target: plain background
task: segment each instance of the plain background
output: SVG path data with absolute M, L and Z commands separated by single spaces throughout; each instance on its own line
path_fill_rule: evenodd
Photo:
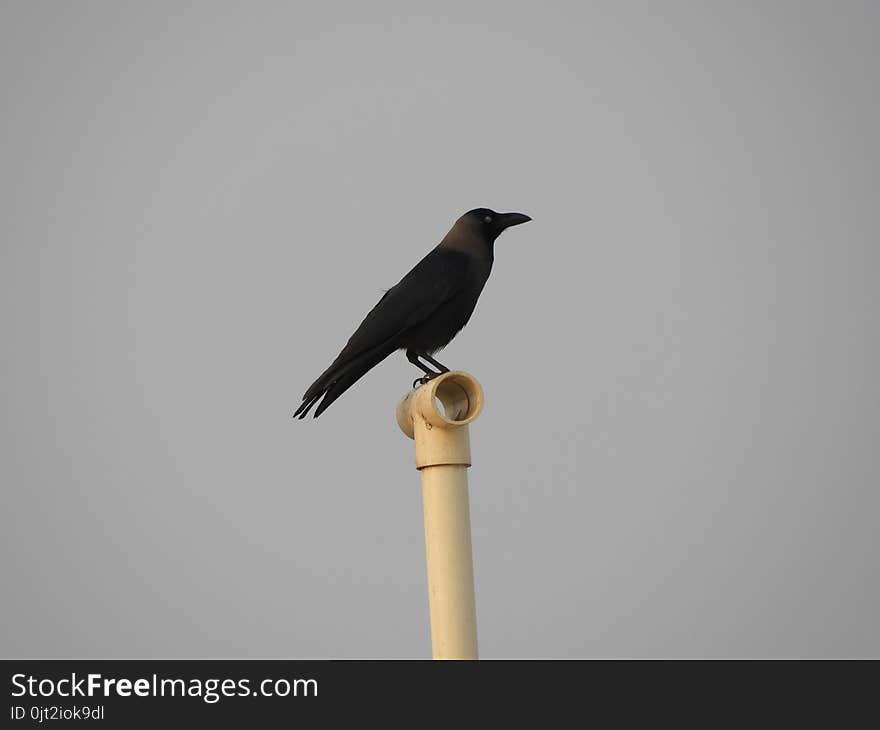
M 0 197 L 2 368 L 2 655 L 8 657 L 421 657 L 430 655 L 419 483 L 411 443 L 399 432 L 392 413 L 417 372 L 396 353 L 315 421 L 290 420 L 304 390 L 336 354 L 367 310 L 472 206 L 524 211 L 535 219 L 498 239 L 495 269 L 469 326 L 440 358 L 481 378 L 488 405 L 472 429 L 471 497 L 481 652 L 486 657 L 873 656 L 880 654 L 880 493 L 880 286 L 879 5 L 872 2 L 228 3 L 6 2 L 0 6 Z

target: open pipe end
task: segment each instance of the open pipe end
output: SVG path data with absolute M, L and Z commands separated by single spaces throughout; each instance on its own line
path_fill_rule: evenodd
M 451 371 L 434 378 L 424 385 L 425 393 L 421 396 L 417 390 L 416 394 L 418 411 L 427 421 L 438 427 L 458 427 L 468 424 L 478 416 L 483 406 L 483 391 L 478 381 L 468 373 L 461 371 Z
M 452 429 L 467 425 L 479 415 L 482 409 L 484 400 L 483 392 L 479 382 L 471 375 L 462 371 L 450 371 L 434 378 L 405 396 L 400 402 L 397 409 L 397 421 L 402 431 L 412 439 L 414 435 L 413 420 L 418 415 L 433 427 Z

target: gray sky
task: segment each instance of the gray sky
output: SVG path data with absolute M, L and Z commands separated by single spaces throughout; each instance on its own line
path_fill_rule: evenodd
M 0 445 L 3 609 L 2 656 L 417 657 L 430 656 L 419 482 L 411 444 L 396 427 L 393 407 L 417 374 L 400 353 L 390 357 L 315 422 L 289 419 L 305 388 L 333 358 L 367 310 L 472 206 L 521 211 L 535 219 L 498 240 L 495 268 L 469 327 L 442 353 L 445 364 L 475 373 L 486 391 L 486 410 L 472 426 L 471 497 L 480 647 L 486 657 L 768 656 L 879 656 L 880 356 L 878 5 L 870 2 L 656 3 L 101 3 L 4 2 L 0 11 L 0 207 L 3 430 Z

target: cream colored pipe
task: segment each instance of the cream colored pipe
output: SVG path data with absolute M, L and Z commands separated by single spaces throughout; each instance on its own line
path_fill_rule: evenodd
M 397 406 L 397 420 L 402 431 L 415 441 L 416 468 L 421 472 L 422 482 L 428 585 L 433 659 L 474 659 L 478 657 L 467 475 L 466 469 L 471 465 L 468 424 L 478 416 L 484 403 L 482 389 L 475 377 L 460 371 L 452 371 L 439 376 L 406 395 Z M 442 404 L 442 411 L 437 408 L 437 400 Z

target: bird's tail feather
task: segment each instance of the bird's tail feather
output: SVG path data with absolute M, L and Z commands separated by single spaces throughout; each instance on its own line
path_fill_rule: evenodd
M 362 353 L 345 364 L 332 366 L 325 371 L 305 393 L 303 401 L 293 415 L 301 419 L 306 417 L 314 404 L 321 400 L 319 405 L 314 414 L 315 419 L 334 401 L 340 396 L 367 372 L 393 352 L 398 346 L 390 341 Z

